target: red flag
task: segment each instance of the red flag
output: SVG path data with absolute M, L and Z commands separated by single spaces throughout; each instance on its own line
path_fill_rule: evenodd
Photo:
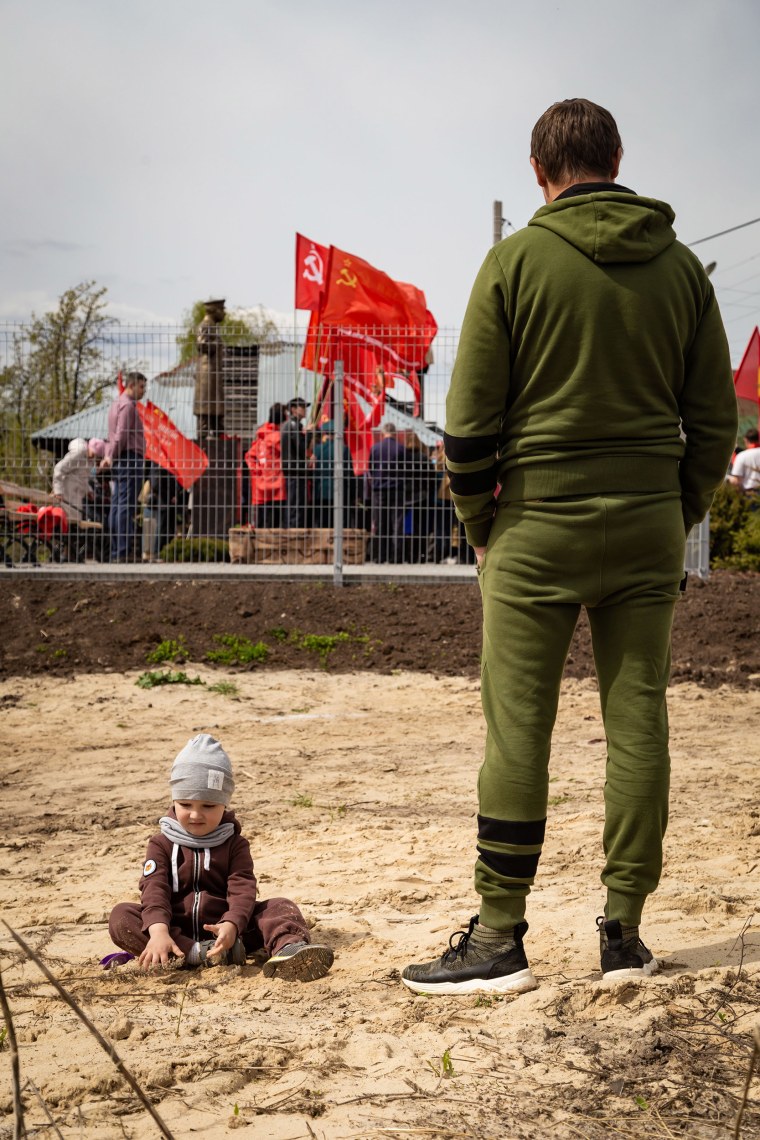
M 208 465 L 208 458 L 202 449 L 178 430 L 168 415 L 150 401 L 136 404 L 145 435 L 145 456 L 173 474 L 184 489 L 189 489 L 204 472 Z
M 299 234 L 296 234 L 295 297 L 295 309 L 313 310 L 319 309 L 325 284 L 325 274 L 329 253 L 328 247 L 322 246 Z
M 753 331 L 741 362 L 734 375 L 735 390 L 737 398 L 749 400 L 760 405 L 760 331 L 757 326 Z
M 437 330 L 437 326 L 426 306 L 424 294 L 413 285 L 397 282 L 362 259 L 331 246 L 325 288 L 319 313 L 321 325 L 363 329 L 368 337 L 377 341 L 396 354 L 401 367 L 421 367 Z

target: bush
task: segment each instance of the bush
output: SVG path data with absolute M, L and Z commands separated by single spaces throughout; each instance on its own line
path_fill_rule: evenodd
M 710 511 L 710 563 L 717 568 L 760 570 L 760 513 L 752 510 L 748 499 L 739 489 L 725 482 L 717 491 Z
M 200 537 L 177 537 L 164 546 L 160 554 L 161 560 L 168 563 L 203 562 L 229 562 L 229 547 L 227 542 L 221 539 Z
M 760 511 L 755 510 L 750 513 L 744 525 L 737 535 L 733 555 L 730 561 L 731 567 L 739 570 L 760 571 Z

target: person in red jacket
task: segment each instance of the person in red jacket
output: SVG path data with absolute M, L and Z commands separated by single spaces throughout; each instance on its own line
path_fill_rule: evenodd
M 250 470 L 251 490 L 250 500 L 251 508 L 251 520 L 259 528 L 282 526 L 282 507 L 287 497 L 281 459 L 281 442 L 280 429 L 288 414 L 286 409 L 280 402 L 270 406 L 267 422 L 260 426 L 250 448 L 244 458 Z
M 294 903 L 282 897 L 259 902 L 249 845 L 233 812 L 226 809 L 234 788 L 231 763 L 218 740 L 206 733 L 192 738 L 174 761 L 170 778 L 174 806 L 159 822 L 161 831 L 149 841 L 140 881 L 141 904 L 119 903 L 110 914 L 109 935 L 118 947 L 137 957 L 143 969 L 167 965 L 172 958 L 183 958 L 185 967 L 231 964 L 244 965 L 248 954 L 263 949 L 269 956 L 263 967 L 264 976 L 305 981 L 325 976 L 334 962 L 330 947 L 312 944 L 304 917 Z

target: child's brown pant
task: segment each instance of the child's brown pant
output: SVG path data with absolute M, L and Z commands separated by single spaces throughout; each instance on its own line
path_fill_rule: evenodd
M 247 930 L 239 932 L 246 949 L 250 953 L 263 948 L 271 956 L 286 944 L 300 941 L 311 942 L 310 935 L 304 917 L 294 903 L 284 898 L 276 898 L 256 903 Z M 136 903 L 120 903 L 112 910 L 109 921 L 109 934 L 115 945 L 137 956 L 141 954 L 148 944 L 149 935 L 143 931 L 142 907 Z M 194 940 L 181 926 L 173 925 L 169 929 L 169 934 L 184 953 L 188 953 L 194 945 Z M 203 932 L 206 937 L 213 938 L 211 932 Z

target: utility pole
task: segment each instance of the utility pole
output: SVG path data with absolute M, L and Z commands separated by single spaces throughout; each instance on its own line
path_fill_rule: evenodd
M 503 234 L 503 225 L 505 220 L 503 217 L 503 203 L 500 201 L 493 201 L 493 245 L 497 244 L 502 240 Z

